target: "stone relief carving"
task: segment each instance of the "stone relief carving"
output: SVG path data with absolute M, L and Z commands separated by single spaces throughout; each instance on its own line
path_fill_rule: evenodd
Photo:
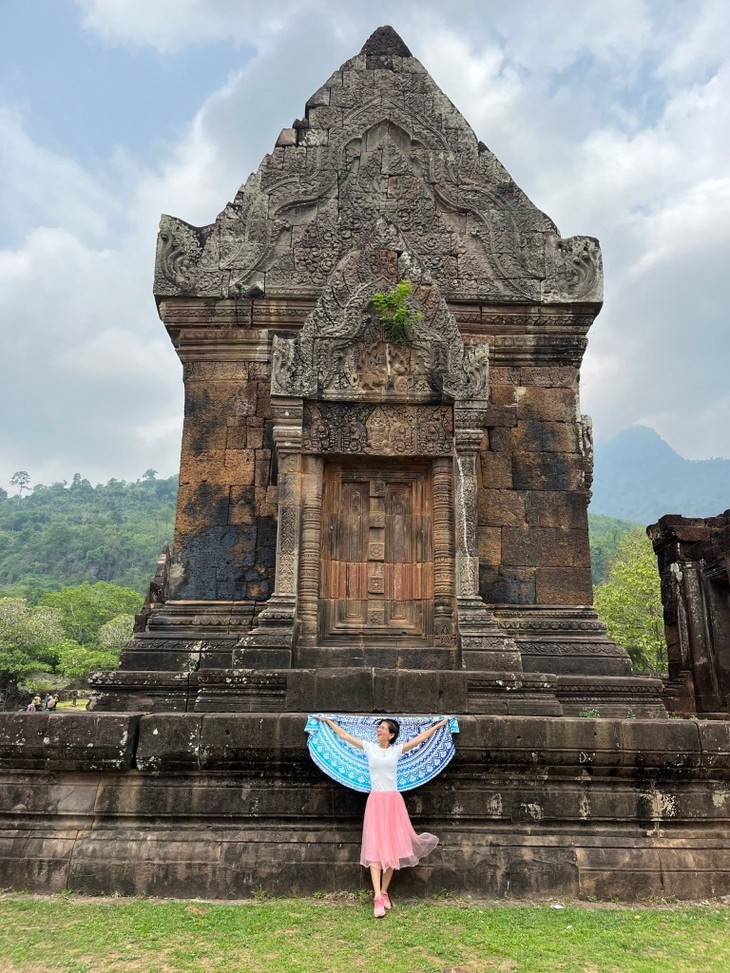
M 546 255 L 548 272 L 543 289 L 543 299 L 549 301 L 571 300 L 579 297 L 585 300 L 602 300 L 602 259 L 598 240 L 591 237 L 574 237 L 563 239 L 556 235 L 547 238 Z
M 381 217 L 368 238 L 369 249 L 351 251 L 336 266 L 320 298 L 297 339 L 274 338 L 272 352 L 272 395 L 322 399 L 411 401 L 488 400 L 488 347 L 483 344 L 465 347 L 456 323 L 438 289 L 416 258 L 403 249 L 404 244 L 393 224 Z M 382 327 L 370 302 L 373 294 L 391 288 L 397 280 L 407 278 L 412 282 L 411 304 L 421 318 L 409 330 L 407 343 L 395 346 L 385 340 Z
M 590 491 L 593 482 L 594 460 L 593 430 L 591 417 L 584 414 L 579 417 L 578 425 L 579 441 L 579 446 L 584 462 L 584 485 L 586 490 Z
M 379 217 L 386 217 L 450 298 L 491 300 L 500 299 L 555 302 L 600 301 L 602 280 L 599 245 L 591 238 L 561 239 L 553 223 L 530 202 L 414 57 L 403 58 L 400 70 L 367 70 L 360 56 L 345 63 L 307 104 L 305 120 L 283 133 L 275 147 L 210 227 L 196 228 L 169 216 L 163 217 L 160 230 L 155 290 L 158 295 L 195 293 L 201 296 L 302 293 L 316 294 L 347 251 L 362 248 L 365 237 Z
M 452 451 L 452 409 L 448 406 L 359 405 L 335 402 L 304 402 L 302 448 L 305 453 L 357 454 L 387 456 L 449 456 Z

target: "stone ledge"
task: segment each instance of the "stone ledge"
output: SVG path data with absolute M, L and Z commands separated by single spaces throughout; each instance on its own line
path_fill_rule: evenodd
M 305 731 L 306 713 L 215 713 L 99 714 L 87 712 L 76 714 L 0 714 L 0 768 L 25 770 L 127 770 L 136 766 L 144 771 L 253 769 L 265 773 L 266 760 L 308 766 Z M 477 766 L 538 770 L 543 774 L 613 775 L 640 778 L 647 775 L 679 780 L 709 777 L 725 780 L 730 776 L 730 722 L 689 720 L 585 719 L 581 718 L 459 715 L 458 760 Z
M 68 888 L 78 893 L 226 898 L 254 895 L 260 888 L 276 895 L 367 887 L 368 874 L 357 865 L 364 795 L 348 792 L 322 777 L 300 779 L 275 769 L 254 780 L 239 774 L 103 775 L 92 819 L 83 827 L 69 826 L 69 819 L 54 803 L 59 787 L 69 790 L 77 778 L 62 774 L 49 791 L 37 774 L 36 814 L 16 809 L 11 826 L 0 824 L 0 886 L 52 893 Z M 617 783 L 561 781 L 547 789 L 541 777 L 511 775 L 492 769 L 482 782 L 470 779 L 456 762 L 436 781 L 405 797 L 417 829 L 437 832 L 441 844 L 425 863 L 398 876 L 400 895 L 427 895 L 440 888 L 471 895 L 524 897 L 565 895 L 631 900 L 661 896 L 691 899 L 730 893 L 727 793 L 715 786 L 705 804 L 699 799 L 707 787 L 699 784 L 691 793 L 625 779 Z M 0 795 L 7 793 L 8 775 L 1 775 Z M 38 815 L 45 798 L 46 817 Z
M 343 711 L 365 713 L 399 713 L 449 712 L 474 714 L 559 716 L 563 713 L 555 697 L 556 677 L 544 674 L 463 670 L 423 670 L 380 668 L 341 667 L 336 669 L 253 669 L 201 670 L 199 674 L 199 691 L 195 706 L 196 712 L 262 712 Z
M 127 770 L 132 767 L 137 746 L 140 714 L 100 714 L 82 712 L 71 714 L 52 714 L 34 713 L 0 714 L 0 767 L 5 768 L 56 770 Z

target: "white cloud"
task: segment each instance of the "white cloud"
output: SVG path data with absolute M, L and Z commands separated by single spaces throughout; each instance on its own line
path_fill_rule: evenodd
M 115 44 L 150 45 L 165 53 L 177 51 L 186 45 L 211 43 L 225 40 L 252 41 L 257 44 L 272 42 L 294 17 L 303 14 L 310 7 L 316 8 L 319 4 L 302 0 L 279 0 L 273 5 L 254 0 L 123 0 L 74 0 L 83 12 L 82 23 L 85 28 L 95 33 L 105 42 Z
M 33 142 L 24 130 L 21 117 L 17 112 L 0 105 L 0 206 L 6 231 L 22 236 L 32 227 L 42 225 L 60 225 L 89 239 L 102 240 L 109 231 L 110 223 L 118 217 L 119 213 L 116 197 L 76 162 Z
M 677 5 L 669 20 L 669 28 L 672 32 L 669 38 L 670 51 L 659 71 L 669 84 L 675 85 L 698 79 L 703 81 L 709 72 L 713 72 L 720 63 L 727 60 L 728 40 L 730 33 L 730 8 L 725 0 L 706 0 L 700 3 L 686 3 Z
M 31 233 L 22 249 L 0 252 L 0 319 L 3 323 L 3 382 L 0 388 L 0 411 L 6 418 L 0 450 L 0 482 L 6 483 L 17 468 L 27 469 L 38 483 L 70 478 L 76 470 L 96 482 L 114 477 L 134 479 L 151 465 L 168 475 L 176 471 L 182 410 L 179 364 L 156 316 L 149 289 L 150 267 L 139 264 L 131 238 L 121 250 L 94 250 L 64 228 L 40 228 Z M 164 426 L 165 442 L 145 443 L 137 434 L 138 426 Z
M 729 230 L 730 88 L 726 4 L 712 1 L 665 5 L 643 0 L 587 4 L 573 0 L 548 4 L 464 1 L 457 9 L 435 1 L 416 4 L 376 0 L 365 6 L 298 0 L 270 6 L 236 0 L 76 0 L 90 43 L 152 47 L 167 54 L 189 45 L 228 41 L 254 47 L 255 56 L 207 98 L 156 168 L 146 168 L 130 154 L 94 166 L 56 154 L 27 136 L 19 113 L 0 107 L 0 140 L 4 146 L 0 201 L 17 244 L 0 253 L 0 309 L 6 354 L 0 407 L 13 418 L 0 451 L 0 482 L 24 467 L 38 480 L 68 478 L 77 470 L 93 479 L 139 476 L 150 465 L 164 473 L 176 471 L 182 407 L 180 366 L 156 315 L 150 291 L 157 221 L 163 211 L 200 225 L 211 222 L 272 145 L 280 129 L 302 114 L 305 101 L 378 24 L 392 23 L 449 97 L 531 197 L 568 234 L 585 233 L 601 237 L 607 273 L 607 302 L 594 327 L 583 371 L 583 406 L 593 413 L 599 439 L 639 421 L 652 425 L 684 455 L 730 455 L 730 406 L 724 390 L 726 364 L 716 350 L 727 346 L 722 300 Z

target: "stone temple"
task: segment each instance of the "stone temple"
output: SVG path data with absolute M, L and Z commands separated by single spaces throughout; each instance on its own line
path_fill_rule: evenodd
M 176 535 L 159 602 L 151 605 L 119 672 L 96 681 L 96 708 L 194 711 L 302 709 L 321 680 L 342 688 L 340 704 L 375 712 L 423 704 L 415 687 L 443 684 L 444 705 L 481 713 L 571 714 L 599 704 L 602 715 L 657 714 L 661 708 L 657 681 L 632 676 L 626 653 L 609 640 L 593 609 L 587 524 L 592 469 L 591 420 L 580 414 L 578 385 L 587 332 L 602 303 L 602 268 L 598 241 L 588 237 L 561 238 L 554 224 L 530 202 L 390 27 L 382 29 L 318 90 L 215 223 L 201 229 L 163 216 L 154 283 L 160 315 L 183 364 L 186 401 Z M 371 298 L 408 280 L 413 321 L 402 344 L 389 343 Z M 400 679 L 396 698 L 381 692 Z
M 415 822 L 441 835 L 441 850 L 402 881 L 413 893 L 427 886 L 483 895 L 707 896 L 729 891 L 730 723 L 666 719 L 661 680 L 633 674 L 626 652 L 610 640 L 592 607 L 587 517 L 592 471 L 591 421 L 579 411 L 579 372 L 589 329 L 602 304 L 602 270 L 599 243 L 592 237 L 562 238 L 552 221 L 534 206 L 394 32 L 385 26 L 323 84 L 213 224 L 200 228 L 163 216 L 153 284 L 159 313 L 183 365 L 185 414 L 175 539 L 164 553 L 120 670 L 93 677 L 93 712 L 74 716 L 25 714 L 0 721 L 0 766 L 7 797 L 0 809 L 0 886 L 106 892 L 220 896 L 357 887 L 361 796 L 337 787 L 309 762 L 303 729 L 306 712 L 455 713 L 461 724 L 456 757 L 445 773 L 410 797 Z M 375 305 L 401 285 L 400 332 Z

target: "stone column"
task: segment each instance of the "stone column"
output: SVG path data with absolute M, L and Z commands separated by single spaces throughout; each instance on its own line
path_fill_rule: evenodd
M 300 644 L 304 646 L 316 646 L 318 638 L 318 610 L 321 568 L 321 532 L 322 520 L 323 460 L 321 456 L 307 455 L 302 458 L 302 517 L 299 595 L 300 601 Z
M 454 507 L 455 523 L 456 594 L 459 635 L 463 664 L 466 669 L 493 670 L 511 672 L 522 671 L 521 656 L 514 641 L 502 633 L 493 614 L 479 596 L 479 563 L 477 543 L 477 485 L 476 462 L 484 431 L 462 424 L 472 416 L 455 407 L 455 503 Z
M 275 590 L 256 620 L 256 627 L 240 639 L 233 653 L 233 668 L 288 668 L 292 666 L 297 614 L 297 595 L 301 510 L 301 443 L 302 437 L 301 418 L 302 412 L 301 401 L 283 399 L 271 405 L 275 421 L 273 436 L 278 468 L 278 525 L 276 545 L 276 565 Z
M 454 609 L 455 586 L 454 581 L 454 514 L 452 485 L 453 481 L 452 460 L 446 456 L 435 460 L 433 464 L 433 532 L 434 584 L 434 645 L 453 648 L 456 640 Z

